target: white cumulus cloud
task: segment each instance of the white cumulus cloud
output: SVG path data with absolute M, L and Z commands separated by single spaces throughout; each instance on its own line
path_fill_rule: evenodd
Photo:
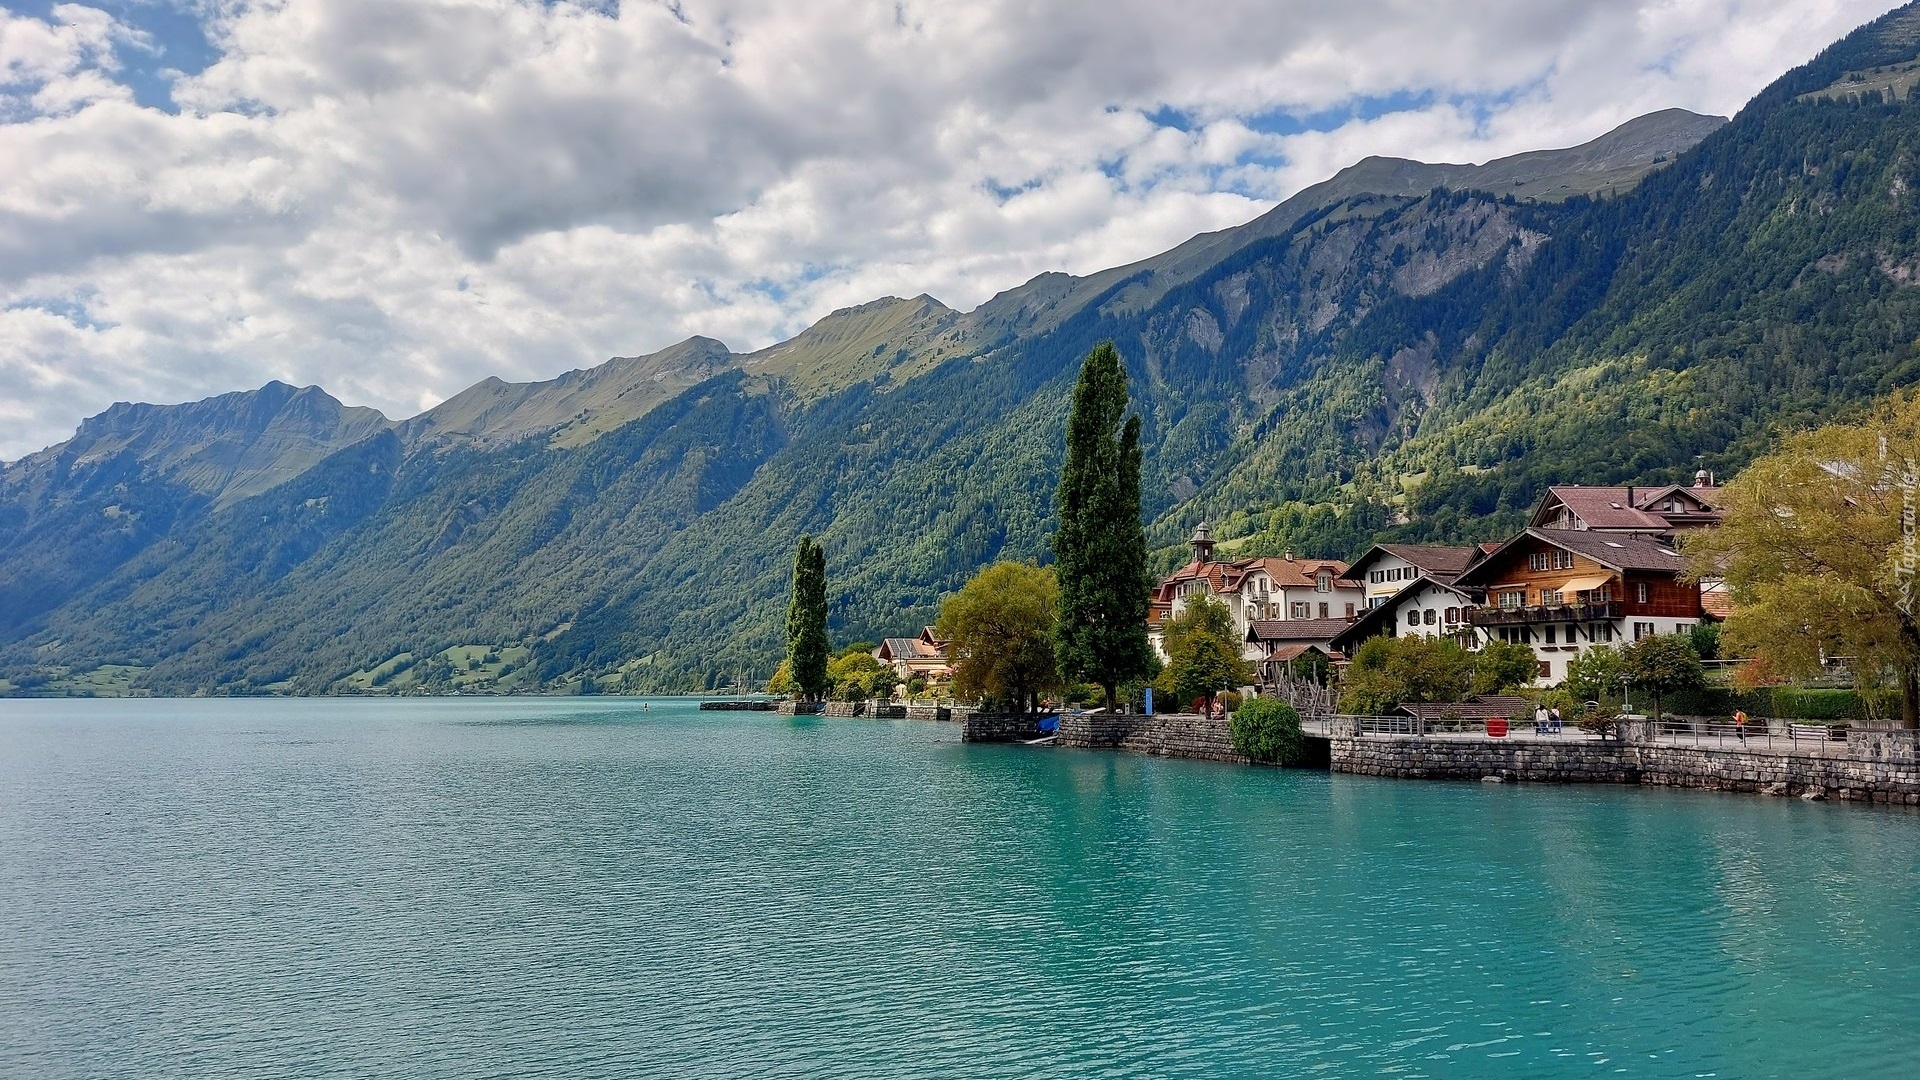
M 322 384 L 343 399 L 407 416 L 483 377 L 540 378 L 703 333 L 742 349 L 770 344 L 837 306 L 925 291 L 964 308 L 1043 271 L 1093 272 L 1245 220 L 1368 153 L 1465 162 L 1586 140 L 1640 113 L 1675 106 L 1728 115 L 1770 79 L 1894 4 L 1887 0 L 1225 0 L 1197 6 L 1154 0 L 824 0 L 587 4 L 500 0 L 228 0 L 199 6 L 214 62 L 171 83 L 177 113 L 138 104 L 121 65 L 131 48 L 161 54 L 165 44 L 103 9 L 64 3 L 42 18 L 0 11 L 0 459 L 62 439 L 80 418 L 120 399 L 176 401 L 279 380 Z

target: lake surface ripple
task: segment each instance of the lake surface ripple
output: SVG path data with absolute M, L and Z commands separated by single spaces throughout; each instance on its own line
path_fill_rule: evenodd
M 1915 1076 L 1920 1065 L 1920 818 L 1907 811 L 1639 789 L 1403 782 L 1033 748 L 961 746 L 951 725 L 697 713 L 686 700 L 513 700 L 0 702 L 0 1074 L 26 1077 L 485 1077 L 1676 1076 Z

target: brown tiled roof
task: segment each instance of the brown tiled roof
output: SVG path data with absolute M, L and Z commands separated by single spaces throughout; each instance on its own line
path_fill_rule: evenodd
M 1669 526 L 1665 518 L 1635 506 L 1626 486 L 1587 487 L 1583 486 L 1556 486 L 1550 488 L 1550 498 L 1565 506 L 1590 527 L 1596 529 L 1643 529 L 1660 532 Z
M 1616 570 L 1676 574 L 1685 568 L 1686 562 L 1668 545 L 1635 535 L 1577 530 L 1529 528 L 1502 545 L 1502 551 L 1529 538 L 1538 539 L 1581 555 Z M 1476 564 L 1454 583 L 1461 587 L 1484 587 L 1505 562 L 1497 553 Z
M 1287 645 L 1276 648 L 1268 659 L 1278 661 L 1291 661 L 1311 651 L 1316 651 L 1326 655 L 1331 659 L 1339 654 L 1318 643 L 1308 642 Z
M 1250 642 L 1311 642 L 1316 643 L 1329 641 L 1350 625 L 1348 619 L 1323 619 L 1287 620 L 1255 620 L 1250 623 L 1246 640 Z
M 1534 529 L 1527 532 L 1616 569 L 1677 573 L 1685 568 L 1686 562 L 1671 546 L 1636 536 L 1597 534 L 1583 531 Z
M 1701 594 L 1701 603 L 1703 612 L 1717 619 L 1724 620 L 1733 613 L 1733 602 L 1731 594 L 1722 588 L 1712 590 L 1703 590 Z
M 1187 581 L 1204 580 L 1215 595 L 1239 592 L 1250 575 L 1262 570 L 1281 588 L 1313 588 L 1320 570 L 1326 569 L 1333 573 L 1335 587 L 1358 588 L 1358 583 L 1346 578 L 1347 564 L 1338 560 L 1261 557 L 1225 562 L 1191 562 L 1161 581 L 1161 588 Z
M 1551 487 L 1540 508 L 1543 513 L 1549 503 L 1556 501 L 1569 509 L 1590 528 L 1605 530 L 1638 530 L 1661 532 L 1671 529 L 1717 523 L 1724 516 L 1711 508 L 1718 499 L 1720 489 L 1685 487 L 1675 485 L 1595 486 L 1568 485 Z M 1704 510 L 1668 511 L 1655 509 L 1655 505 L 1677 494 L 1708 508 Z M 1541 524 L 1542 513 L 1536 512 L 1535 523 Z
M 1376 559 L 1379 553 L 1391 554 L 1407 562 L 1426 574 L 1437 578 L 1453 578 L 1463 572 L 1486 552 L 1476 545 L 1454 546 L 1397 544 L 1379 544 L 1370 549 L 1352 564 L 1351 570 L 1357 580 L 1363 578 L 1365 567 Z

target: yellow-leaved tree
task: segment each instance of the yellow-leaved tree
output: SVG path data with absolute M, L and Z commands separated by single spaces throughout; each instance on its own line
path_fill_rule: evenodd
M 1920 580 L 1916 580 L 1915 515 L 1920 477 L 1920 396 L 1902 392 L 1878 406 L 1856 422 L 1830 425 L 1789 437 L 1777 450 L 1753 462 L 1722 490 L 1722 526 L 1686 534 L 1682 547 L 1694 579 L 1724 577 L 1735 604 L 1721 637 L 1722 651 L 1749 657 L 1788 679 L 1817 674 L 1825 657 L 1847 657 L 1864 688 L 1894 683 L 1900 692 L 1904 726 L 1920 728 Z
M 983 700 L 1020 712 L 1038 708 L 1040 695 L 1059 688 L 1061 682 L 1056 668 L 1054 635 L 1059 592 L 1052 568 L 1017 562 L 999 562 L 979 572 L 957 593 L 944 601 L 935 631 L 947 644 L 955 674 L 954 691 L 957 697 Z

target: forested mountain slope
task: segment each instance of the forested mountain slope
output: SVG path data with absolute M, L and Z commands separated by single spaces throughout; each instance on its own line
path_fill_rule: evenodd
M 142 542 L 113 545 L 104 503 L 45 464 L 75 443 L 10 466 L 0 486 L 0 586 L 32 598 L 0 631 L 0 676 L 22 686 L 106 662 L 138 666 L 138 683 L 163 691 L 327 691 L 431 657 L 415 685 L 442 686 L 455 645 L 527 646 L 541 679 L 646 688 L 711 685 L 770 668 L 777 655 L 791 544 L 804 531 L 825 541 L 837 638 L 872 638 L 932 621 L 939 599 L 995 557 L 1044 558 L 1067 396 L 1078 361 L 1102 339 L 1120 345 L 1144 421 L 1150 534 L 1171 547 L 1204 515 L 1231 546 L 1345 556 L 1376 535 L 1486 540 L 1512 525 L 1547 483 L 1680 479 L 1702 464 L 1729 472 L 1783 427 L 1837 414 L 1920 378 L 1920 105 L 1848 89 L 1899 82 L 1881 70 L 1920 57 L 1920 20 L 1911 6 L 1864 28 L 1764 92 L 1732 121 L 1657 113 L 1585 147 L 1466 168 L 1369 160 L 1237 230 L 1205 235 L 1154 259 L 1083 278 L 1048 274 L 962 314 L 923 296 L 838 311 L 793 341 L 744 357 L 705 339 L 539 384 L 484 383 L 410 422 L 348 417 L 310 443 L 304 467 L 199 493 L 162 466 L 142 466 L 112 506 L 149 505 Z M 51 554 L 54 521 L 86 557 Z M 32 571 L 51 560 L 69 571 L 44 586 Z

